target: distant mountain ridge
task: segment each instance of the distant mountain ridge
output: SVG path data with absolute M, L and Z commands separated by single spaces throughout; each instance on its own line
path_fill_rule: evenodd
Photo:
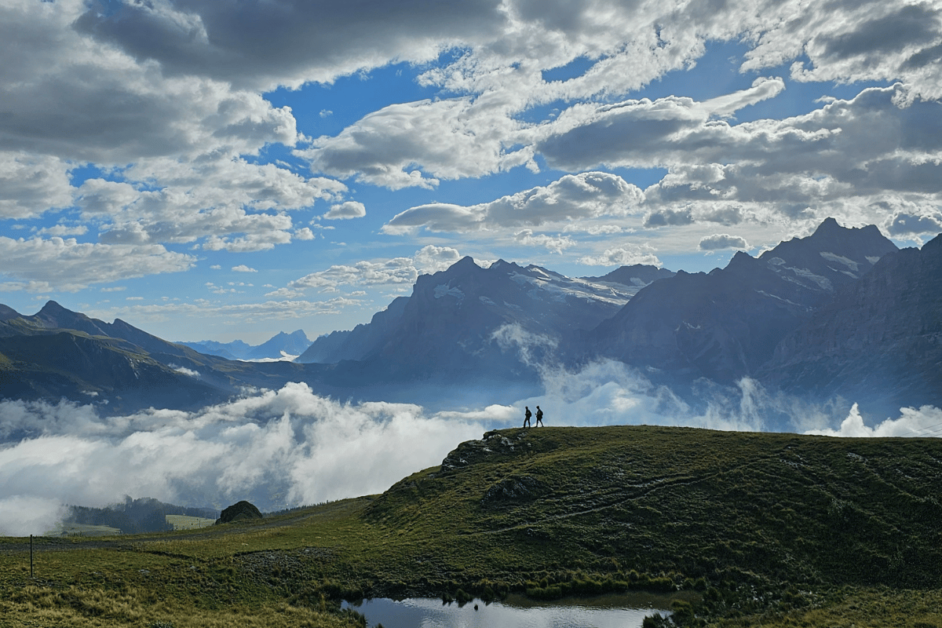
M 771 357 L 780 340 L 808 319 L 835 294 L 835 290 L 854 283 L 885 255 L 899 250 L 874 227 L 848 230 L 829 217 L 811 236 L 786 241 L 756 258 L 738 251 L 725 268 L 696 274 L 682 272 L 657 282 L 638 293 L 623 309 L 591 331 L 578 349 L 588 356 L 599 355 L 614 358 L 634 366 L 654 368 L 689 380 L 703 378 L 729 384 L 745 376 L 754 376 Z
M 316 393 L 345 399 L 423 402 L 467 393 L 469 402 L 504 403 L 540 392 L 542 364 L 576 369 L 597 359 L 612 359 L 639 369 L 648 378 L 694 400 L 700 381 L 727 388 L 749 376 L 770 389 L 822 402 L 835 397 L 872 402 L 879 412 L 893 413 L 906 404 L 942 405 L 942 236 L 917 249 L 899 250 L 873 226 L 851 230 L 828 218 L 809 237 L 790 239 L 755 258 L 738 252 L 725 268 L 694 274 L 640 266 L 621 268 L 604 276 L 574 279 L 534 265 L 526 266 L 500 260 L 485 269 L 466 257 L 444 271 L 418 277 L 410 296 L 396 298 L 367 324 L 321 336 L 294 362 L 250 363 L 200 353 L 187 346 L 164 341 L 117 319 L 110 325 L 50 302 L 31 317 L 0 305 L 0 399 L 68 399 L 102 404 L 103 411 L 116 414 L 147 406 L 191 408 L 227 400 L 248 388 L 277 388 L 291 381 L 307 383 Z M 298 333 L 277 335 L 270 344 L 280 347 Z
M 611 277 L 606 282 L 570 278 L 534 265 L 523 267 L 500 259 L 486 268 L 479 267 L 472 258 L 466 257 L 444 271 L 419 277 L 409 298 L 397 298 L 385 311 L 377 313 L 371 322 L 348 332 L 339 332 L 317 339 L 297 361 L 330 363 L 351 360 L 361 361 L 373 376 L 396 378 L 400 373 L 423 374 L 427 377 L 460 374 L 493 377 L 533 378 L 535 373 L 494 337 L 503 327 L 557 341 L 572 331 L 588 329 L 613 314 L 643 287 L 659 277 L 672 276 L 673 272 L 648 266 L 623 267 L 617 281 Z
M 202 353 L 235 360 L 247 360 L 280 359 L 286 354 L 290 356 L 300 356 L 312 343 L 302 329 L 291 333 L 280 332 L 262 344 L 255 346 L 250 345 L 240 340 L 224 343 L 212 341 L 193 341 L 189 342 L 181 341 L 177 343 L 191 348 Z
M 866 399 L 894 410 L 900 405 L 938 404 L 942 385 L 942 236 L 938 236 L 920 249 L 905 249 L 881 259 L 858 281 L 847 285 L 835 293 L 834 298 L 779 343 L 772 357 L 759 372 L 760 379 L 777 388 L 825 397 L 837 393 L 858 400 Z

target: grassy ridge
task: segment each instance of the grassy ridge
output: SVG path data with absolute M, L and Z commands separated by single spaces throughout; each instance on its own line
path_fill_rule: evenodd
M 670 592 L 681 596 L 675 617 L 681 624 L 771 625 L 872 625 L 875 607 L 883 608 L 883 624 L 942 626 L 932 610 L 942 587 L 942 505 L 942 441 L 927 439 L 839 439 L 781 434 L 753 434 L 653 427 L 513 429 L 490 433 L 482 440 L 461 444 L 441 465 L 403 479 L 381 496 L 337 502 L 253 523 L 193 531 L 45 545 L 39 561 L 39 586 L 28 579 L 20 541 L 0 541 L 0 599 L 57 594 L 74 589 L 157 596 L 175 626 L 190 625 L 188 618 L 251 608 L 273 614 L 309 613 L 303 621 L 337 626 L 355 619 L 330 611 L 339 597 L 428 594 L 460 599 L 469 594 L 498 597 L 510 589 L 541 597 L 633 589 Z M 74 623 L 86 619 L 81 605 L 62 602 Z M 21 606 L 0 607 L 0 617 L 17 617 Z M 128 624 L 150 626 L 148 617 L 127 615 Z M 158 608 L 142 597 L 138 608 Z

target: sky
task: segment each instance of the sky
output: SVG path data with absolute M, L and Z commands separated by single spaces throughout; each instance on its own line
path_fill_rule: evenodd
M 408 295 L 418 274 L 441 270 L 468 254 L 484 265 L 499 258 L 577 276 L 598 276 L 626 264 L 642 263 L 696 272 L 724 266 L 737 249 L 754 255 L 783 240 L 808 234 L 829 215 L 847 227 L 874 224 L 901 246 L 919 246 L 942 230 L 942 1 L 518 0 L 313 2 L 309 0 L 0 0 L 0 303 L 33 315 L 48 299 L 109 322 L 117 317 L 168 340 L 264 341 L 280 331 L 304 330 L 309 337 L 363 323 L 397 296 Z

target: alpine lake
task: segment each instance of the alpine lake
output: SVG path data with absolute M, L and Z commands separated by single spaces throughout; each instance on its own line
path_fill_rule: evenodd
M 478 599 L 462 604 L 447 603 L 435 598 L 409 598 L 401 600 L 382 598 L 352 602 L 344 602 L 343 606 L 363 614 L 370 628 L 381 625 L 385 628 L 483 628 L 497 626 L 504 628 L 641 628 L 644 618 L 658 612 L 664 617 L 670 613 L 670 598 L 663 595 L 637 593 L 565 598 L 553 601 L 535 601 L 520 595 L 509 595 L 506 599 L 487 604 Z

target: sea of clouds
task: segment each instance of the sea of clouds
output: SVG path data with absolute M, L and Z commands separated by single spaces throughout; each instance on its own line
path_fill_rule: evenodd
M 901 415 L 868 427 L 856 406 L 816 406 L 765 391 L 755 382 L 744 378 L 735 390 L 709 392 L 709 400 L 695 409 L 667 387 L 652 385 L 641 373 L 615 361 L 599 361 L 572 372 L 559 367 L 542 369 L 544 394 L 509 404 L 430 411 L 420 405 L 378 402 L 345 403 L 319 396 L 303 383 L 291 383 L 276 391 L 262 391 L 231 402 L 193 412 L 153 409 L 126 416 L 101 416 L 95 406 L 70 403 L 0 401 L 0 535 L 41 534 L 53 528 L 73 505 L 100 507 L 122 501 L 124 496 L 153 498 L 178 505 L 222 507 L 246 498 L 265 511 L 381 492 L 403 477 L 438 463 L 462 441 L 478 438 L 489 429 L 521 426 L 524 406 L 544 408 L 546 426 L 575 426 L 633 424 L 692 426 L 724 430 L 782 430 L 836 436 L 935 436 L 942 432 L 942 411 L 932 407 L 901 409 Z

